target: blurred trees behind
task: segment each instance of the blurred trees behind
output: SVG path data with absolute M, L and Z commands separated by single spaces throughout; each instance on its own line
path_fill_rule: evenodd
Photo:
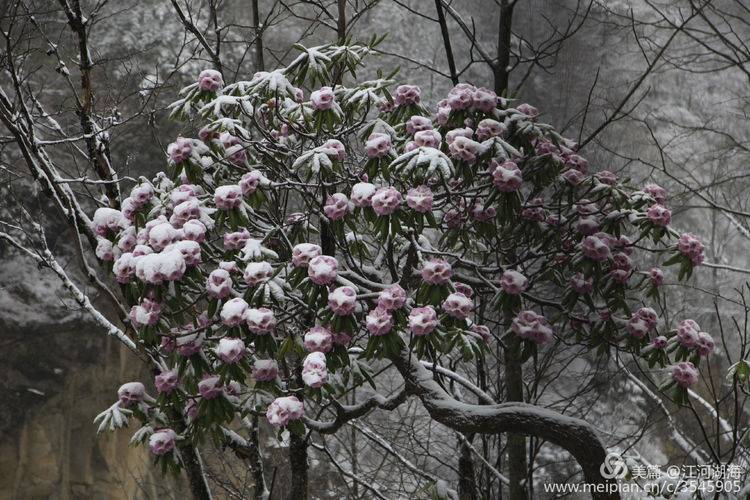
M 636 185 L 650 179 L 667 187 L 678 227 L 706 236 L 709 264 L 697 272 L 688 288 L 674 286 L 671 292 L 706 330 L 713 333 L 731 364 L 747 355 L 746 275 L 750 272 L 743 248 L 750 238 L 748 196 L 748 79 L 750 75 L 750 9 L 743 0 L 637 0 L 591 1 L 517 0 L 423 1 L 410 0 L 288 1 L 164 1 L 100 2 L 8 0 L 1 6 L 0 101 L 25 103 L 46 152 L 83 198 L 93 206 L 101 187 L 83 182 L 110 168 L 121 178 L 147 176 L 164 167 L 166 144 L 181 131 L 165 112 L 177 91 L 206 67 L 221 69 L 227 81 L 250 79 L 256 71 L 289 63 L 294 42 L 312 45 L 388 33 L 377 63 L 386 71 L 400 66 L 400 79 L 421 86 L 429 104 L 459 81 L 487 86 L 545 110 L 544 119 L 578 139 L 593 166 L 631 177 Z M 10 403 L 0 413 L 3 464 L 0 490 L 13 492 L 9 497 L 43 496 L 60 489 L 81 497 L 113 492 L 111 484 L 131 493 L 137 484 L 143 496 L 174 494 L 181 486 L 151 475 L 142 464 L 146 457 L 109 437 L 95 442 L 91 420 L 120 377 L 110 371 L 138 373 L 138 361 L 95 330 L 80 306 L 72 302 L 53 275 L 0 242 L 0 328 L 3 346 L 0 392 Z M 674 420 L 675 408 L 652 393 L 653 374 L 630 359 L 588 360 L 573 349 L 526 374 L 522 397 L 595 422 L 610 443 L 652 461 L 727 459 L 742 452 L 737 437 L 746 426 L 743 386 L 724 382 L 728 366 L 715 366 L 689 417 Z M 424 495 L 423 485 L 445 477 L 456 483 L 468 463 L 484 497 L 508 494 L 499 471 L 507 470 L 508 439 L 476 439 L 472 444 L 413 416 L 422 410 L 415 403 L 390 416 L 376 413 L 351 425 L 351 441 L 331 442 L 316 455 L 312 470 L 335 471 L 340 467 L 382 487 L 385 496 Z M 98 290 L 89 271 L 90 257 L 80 250 L 64 218 L 35 183 L 13 133 L 14 117 L 0 112 L 0 225 L 15 225 L 24 209 L 44 223 L 49 244 L 66 270 L 114 321 L 118 309 Z M 532 439 L 522 443 L 529 477 L 565 480 L 567 456 Z M 247 496 L 253 487 L 242 464 L 207 451 L 211 482 L 228 496 Z M 315 483 L 311 495 L 321 497 L 331 490 L 352 498 L 369 496 L 344 474 L 319 474 L 332 484 Z M 498 354 L 488 392 L 501 401 L 507 392 Z M 284 453 L 266 457 L 280 485 L 285 480 Z M 684 435 L 695 438 L 693 454 L 678 443 Z M 533 481 L 525 494 L 535 497 Z

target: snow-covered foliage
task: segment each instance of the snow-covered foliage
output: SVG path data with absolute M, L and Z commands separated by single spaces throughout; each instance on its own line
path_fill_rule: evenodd
M 523 362 L 555 342 L 575 343 L 604 355 L 614 350 L 628 351 L 664 370 L 664 388 L 673 387 L 675 400 L 684 402 L 702 359 L 714 350 L 711 337 L 689 318 L 663 318 L 662 270 L 639 268 L 640 261 L 675 265 L 681 280 L 703 261 L 703 247 L 697 236 L 673 232 L 661 192 L 651 186 L 641 189 L 607 171 L 591 174 L 586 160 L 576 153 L 576 145 L 543 122 L 534 106 L 502 100 L 489 90 L 459 83 L 432 112 L 422 104 L 420 88 L 383 79 L 358 83 L 352 75 L 372 47 L 355 45 L 307 48 L 290 66 L 224 86 L 219 75 L 203 72 L 173 106 L 173 116 L 196 122 L 200 138 L 177 138 L 169 148 L 168 171 L 136 186 L 120 211 L 100 208 L 92 217 L 101 244 L 100 259 L 110 266 L 126 297 L 140 344 L 164 367 L 154 382 L 160 395 L 151 399 L 140 384 L 122 386 L 119 402 L 99 417 L 101 428 L 122 426 L 131 414 L 155 431 L 148 440 L 158 459 L 177 466 L 175 440 L 224 436 L 222 428 L 237 416 L 266 415 L 270 424 L 301 434 L 319 404 L 338 397 L 364 378 L 378 388 L 367 367 L 375 360 L 397 357 L 405 350 L 431 363 L 444 354 L 467 359 L 483 357 L 488 346 L 519 337 Z M 174 415 L 184 415 L 188 426 L 176 437 Z M 335 74 L 343 74 L 342 83 L 328 86 Z M 300 87 L 310 83 L 309 100 Z

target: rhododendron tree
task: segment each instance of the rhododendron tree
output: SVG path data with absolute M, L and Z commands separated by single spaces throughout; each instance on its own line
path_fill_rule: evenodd
M 110 268 L 127 301 L 139 345 L 159 368 L 152 397 L 138 381 L 123 385 L 116 403 L 98 417 L 102 427 L 118 427 L 134 416 L 143 426 L 134 439 L 146 443 L 165 469 L 183 465 L 177 442 L 233 441 L 232 421 L 250 416 L 264 416 L 273 427 L 292 433 L 291 454 L 303 454 L 308 433 L 332 434 L 346 422 L 377 408 L 393 409 L 409 396 L 419 397 L 432 418 L 462 433 L 525 433 L 558 444 L 575 456 L 588 482 L 607 482 L 598 469 L 606 453 L 591 425 L 521 401 L 511 388 L 505 403 L 480 406 L 457 400 L 444 389 L 443 379 L 466 385 L 466 380 L 451 370 L 429 371 L 440 359 L 481 360 L 489 349 L 503 348 L 509 386 L 524 364 L 555 343 L 576 343 L 603 357 L 617 350 L 630 353 L 663 370 L 663 389 L 678 403 L 684 403 L 704 358 L 714 350 L 712 338 L 689 318 L 665 317 L 664 272 L 652 263 L 677 267 L 677 277 L 686 279 L 703 260 L 703 248 L 697 236 L 674 232 L 664 190 L 656 185 L 638 186 L 605 170 L 594 173 L 575 145 L 542 121 L 538 109 L 497 96 L 493 91 L 461 83 L 433 108 L 422 100 L 420 88 L 381 75 L 365 82 L 354 77 L 372 46 L 356 45 L 307 48 L 287 67 L 257 74 L 249 81 L 226 83 L 218 72 L 205 70 L 171 107 L 174 118 L 185 120 L 197 138 L 179 137 L 169 146 L 166 170 L 134 186 L 120 209 L 99 208 L 92 217 L 99 259 Z M 380 387 L 375 368 L 391 362 L 405 382 L 401 391 L 388 397 L 377 393 L 350 406 L 340 399 L 353 388 L 368 383 L 376 392 Z

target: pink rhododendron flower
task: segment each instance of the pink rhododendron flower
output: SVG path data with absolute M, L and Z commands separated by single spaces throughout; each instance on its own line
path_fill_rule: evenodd
M 464 83 L 460 83 L 448 92 L 447 103 L 450 108 L 455 111 L 465 110 L 472 106 L 474 94 L 476 90 L 474 86 Z
M 385 310 L 390 311 L 396 310 L 402 308 L 406 302 L 406 291 L 397 283 L 390 285 L 387 289 L 380 292 L 377 303 L 379 307 Z
M 129 225 L 128 221 L 125 219 L 120 211 L 111 208 L 101 207 L 96 210 L 92 219 L 92 224 L 97 235 L 101 236 L 105 236 L 109 233 L 115 234 Z
M 342 193 L 334 193 L 328 197 L 324 205 L 323 210 L 326 216 L 331 220 L 340 220 L 345 216 L 348 210 L 349 202 L 348 198 Z
M 217 70 L 207 69 L 200 72 L 198 79 L 198 86 L 202 91 L 215 92 L 222 88 L 224 84 L 222 76 Z
M 490 138 L 503 136 L 506 131 L 505 125 L 493 119 L 482 119 L 477 126 L 476 134 L 479 141 L 484 141 Z
M 178 137 L 175 142 L 170 144 L 167 149 L 167 152 L 171 161 L 176 164 L 181 163 L 191 157 L 193 149 L 193 143 L 192 139 L 182 138 L 184 137 Z
M 412 188 L 407 192 L 406 199 L 407 205 L 414 210 L 420 213 L 427 213 L 432 210 L 433 200 L 433 194 L 429 187 L 424 185 L 421 185 L 416 188 Z
M 377 307 L 370 311 L 366 317 L 366 328 L 372 335 L 377 336 L 384 335 L 391 331 L 393 324 L 393 318 L 389 311 L 381 307 Z
M 656 204 L 650 207 L 647 211 L 647 218 L 655 225 L 663 227 L 667 226 L 671 220 L 671 211 L 662 205 Z
M 680 322 L 677 329 L 677 337 L 680 344 L 687 348 L 692 348 L 696 346 L 699 340 L 700 327 L 693 319 L 687 319 Z
M 254 193 L 257 189 L 260 184 L 263 177 L 260 171 L 256 170 L 253 170 L 244 174 L 238 183 L 243 197 Z
M 531 117 L 535 117 L 539 115 L 538 109 L 531 105 L 526 103 L 523 103 L 515 107 L 517 111 L 527 116 Z
M 276 319 L 272 310 L 265 307 L 261 307 L 259 308 L 249 308 L 245 313 L 245 317 L 249 331 L 259 335 L 272 333 L 276 326 Z
M 415 335 L 419 336 L 426 335 L 434 331 L 438 324 L 437 314 L 433 307 L 429 306 L 413 308 L 408 317 L 409 330 Z
M 530 310 L 526 310 L 520 312 L 513 320 L 511 324 L 511 330 L 518 335 L 521 339 L 529 340 L 537 344 L 543 344 L 552 340 L 553 334 L 552 328 L 545 317 Z
M 362 182 L 354 185 L 352 188 L 350 199 L 355 206 L 361 208 L 371 206 L 371 200 L 377 189 L 376 185 L 366 182 Z
M 169 393 L 173 391 L 177 386 L 179 382 L 178 374 L 176 370 L 167 370 L 162 372 L 155 376 L 154 383 L 156 388 L 159 393 Z
M 687 361 L 678 363 L 672 367 L 671 372 L 673 380 L 680 386 L 684 388 L 688 388 L 697 382 L 698 378 L 698 371 L 692 363 Z
M 324 143 L 320 148 L 327 150 L 326 152 L 330 158 L 332 156 L 336 160 L 341 161 L 345 160 L 346 156 L 346 150 L 344 145 L 338 140 L 334 139 L 330 139 Z
M 330 352 L 333 346 L 333 341 L 334 341 L 332 333 L 329 328 L 322 326 L 315 326 L 306 332 L 304 338 L 304 348 L 310 352 L 315 352 L 317 351 L 325 353 Z
M 325 255 L 320 255 L 311 259 L 308 264 L 308 276 L 312 282 L 318 285 L 328 285 L 334 282 L 337 276 L 338 264 L 337 260 L 333 257 Z
M 274 270 L 270 263 L 264 261 L 260 262 L 249 262 L 246 266 L 243 276 L 245 283 L 252 287 L 266 282 L 273 276 Z
M 267 408 L 266 416 L 270 424 L 277 427 L 287 426 L 290 421 L 301 419 L 304 414 L 304 404 L 294 396 L 276 398 Z
M 421 272 L 422 280 L 427 283 L 437 285 L 446 283 L 452 275 L 452 267 L 448 262 L 442 259 L 433 258 L 424 262 Z
M 264 382 L 274 381 L 278 375 L 278 365 L 276 361 L 272 359 L 256 359 L 253 365 L 253 371 L 252 373 L 254 380 Z
M 599 237 L 595 235 L 585 237 L 581 246 L 583 254 L 590 259 L 599 262 L 603 262 L 610 258 L 611 254 L 609 246 Z
M 107 262 L 111 262 L 115 260 L 116 254 L 119 255 L 119 248 L 115 247 L 111 241 L 104 238 L 99 238 L 97 241 L 97 245 L 95 251 L 97 258 L 103 261 Z
M 678 251 L 690 259 L 694 266 L 697 266 L 703 263 L 704 259 L 704 247 L 698 238 L 694 235 L 690 233 L 684 233 L 679 237 L 677 244 Z
M 596 177 L 601 183 L 612 186 L 617 183 L 617 176 L 612 172 L 607 170 L 603 170 L 595 174 Z
M 429 118 L 417 115 L 414 115 L 406 121 L 405 125 L 406 133 L 410 136 L 415 136 L 416 132 L 432 130 L 433 128 L 432 122 Z
M 246 351 L 245 345 L 242 339 L 225 337 L 225 338 L 220 339 L 219 343 L 216 349 L 216 354 L 224 363 L 231 364 L 237 363 L 244 358 Z
M 230 327 L 237 326 L 244 321 L 245 314 L 249 306 L 242 298 L 237 297 L 226 302 L 223 306 L 221 310 L 220 316 L 223 324 Z
M 715 349 L 715 343 L 711 335 L 706 332 L 699 332 L 698 340 L 696 344 L 696 349 L 701 357 L 706 357 L 712 353 Z
M 527 277 L 515 270 L 506 270 L 503 274 L 500 280 L 501 287 L 505 293 L 512 295 L 517 295 L 525 291 L 528 287 L 529 282 Z
M 242 203 L 242 191 L 239 185 L 224 185 L 216 188 L 214 195 L 214 202 L 217 208 L 225 210 L 229 210 L 240 207 Z
M 394 187 L 384 187 L 378 189 L 373 195 L 371 199 L 371 205 L 376 214 L 383 216 L 392 214 L 399 208 L 403 200 L 402 195 Z
M 224 391 L 220 381 L 220 377 L 217 375 L 206 374 L 202 380 L 198 384 L 198 391 L 203 399 L 208 400 L 214 399 L 222 395 Z
M 328 110 L 333 108 L 335 103 L 335 97 L 332 88 L 329 86 L 324 86 L 310 94 L 310 98 L 314 109 L 319 110 Z
M 205 241 L 205 236 L 207 229 L 205 225 L 201 222 L 197 220 L 189 220 L 185 222 L 182 228 L 183 235 L 186 240 L 194 241 L 200 244 Z
M 232 282 L 229 272 L 223 269 L 215 269 L 210 274 L 206 283 L 206 291 L 209 296 L 216 299 L 223 299 L 229 296 L 232 290 Z
M 396 106 L 403 106 L 413 104 L 417 104 L 420 102 L 421 94 L 421 90 L 418 86 L 410 85 L 401 85 L 397 87 L 394 95 L 394 99 Z
M 316 352 L 309 353 L 303 360 L 302 377 L 304 384 L 313 388 L 318 388 L 324 385 L 327 381 L 328 375 L 325 355 L 321 352 Z
M 320 256 L 322 254 L 322 250 L 320 246 L 312 243 L 301 243 L 294 246 L 292 252 L 292 264 L 296 267 L 307 267 L 310 261 L 316 257 Z
M 116 281 L 123 284 L 130 282 L 135 273 L 135 256 L 131 253 L 127 252 L 122 254 L 115 260 L 112 270 L 115 276 Z
M 128 407 L 136 403 L 142 402 L 146 396 L 145 386 L 140 382 L 129 382 L 122 385 L 117 392 L 119 402 L 122 407 Z
M 467 128 L 459 128 L 453 129 L 447 132 L 445 138 L 446 142 L 449 146 L 453 144 L 457 138 L 462 137 L 465 139 L 472 140 L 474 131 L 470 128 L 466 127 Z
M 353 313 L 356 305 L 356 292 L 351 286 L 340 286 L 328 294 L 328 306 L 335 315 L 340 316 L 346 316 Z
M 527 202 L 521 212 L 521 216 L 526 219 L 539 222 L 544 222 L 546 219 L 546 212 L 544 206 L 544 200 L 541 198 L 534 198 Z
M 497 214 L 495 207 L 491 206 L 485 206 L 480 199 L 470 208 L 470 214 L 472 218 L 480 222 L 484 222 L 489 221 L 495 218 Z
M 593 278 L 585 278 L 582 273 L 578 272 L 571 277 L 570 282 L 570 286 L 576 293 L 581 294 L 585 294 L 590 293 L 593 289 Z
M 523 180 L 522 174 L 516 163 L 512 161 L 507 161 L 497 165 L 494 159 L 492 165 L 496 165 L 492 172 L 493 184 L 502 192 L 515 192 L 521 187 Z
M 668 346 L 668 341 L 667 337 L 663 336 L 658 336 L 653 339 L 652 344 L 656 349 L 664 349 Z
M 483 87 L 479 87 L 473 92 L 472 103 L 474 109 L 487 113 L 493 112 L 497 106 L 498 99 L 497 94 L 493 91 Z M 498 133 L 493 135 L 499 135 Z
M 247 232 L 247 229 L 243 229 L 230 233 L 224 233 L 224 247 L 228 250 L 238 250 L 244 247 L 247 242 L 250 238 L 250 233 Z
M 450 316 L 460 320 L 467 318 L 474 306 L 472 300 L 459 292 L 452 293 L 443 301 L 442 306 L 443 310 Z
M 378 158 L 386 156 L 391 151 L 392 147 L 391 137 L 389 135 L 381 133 L 372 133 L 365 144 L 366 153 L 369 158 Z
M 665 203 L 667 197 L 667 193 L 665 189 L 658 185 L 653 183 L 649 183 L 643 187 L 643 191 L 653 197 L 655 201 L 659 204 Z
M 439 148 L 442 138 L 439 132 L 433 129 L 416 132 L 414 135 L 414 142 L 418 147 L 422 147 Z
M 157 323 L 161 314 L 161 307 L 159 303 L 153 300 L 146 298 L 145 297 L 139 305 L 135 305 L 131 308 L 129 317 L 132 325 L 137 328 L 145 326 L 151 326 Z
M 157 430 L 149 437 L 149 449 L 153 455 L 161 456 L 171 452 L 174 450 L 177 436 L 175 432 L 171 429 L 166 428 Z
M 649 272 L 649 277 L 651 281 L 654 286 L 658 287 L 662 285 L 664 280 L 664 275 L 661 269 L 654 267 Z
M 470 331 L 480 336 L 485 343 L 489 343 L 492 337 L 490 330 L 487 326 L 475 324 L 473 324 L 470 329 Z

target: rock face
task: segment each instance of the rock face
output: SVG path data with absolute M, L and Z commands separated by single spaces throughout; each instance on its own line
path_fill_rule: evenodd
M 107 433 L 97 436 L 93 418 L 115 400 L 115 391 L 121 382 L 138 378 L 142 373 L 141 363 L 125 349 L 80 318 L 46 308 L 35 317 L 23 314 L 5 315 L 0 318 L 0 400 L 4 401 L 0 408 L 0 499 L 141 499 L 181 497 L 183 480 L 161 477 L 158 470 L 152 466 L 146 448 L 129 446 L 130 432 Z M 24 296 L 26 301 L 38 298 L 32 293 Z

